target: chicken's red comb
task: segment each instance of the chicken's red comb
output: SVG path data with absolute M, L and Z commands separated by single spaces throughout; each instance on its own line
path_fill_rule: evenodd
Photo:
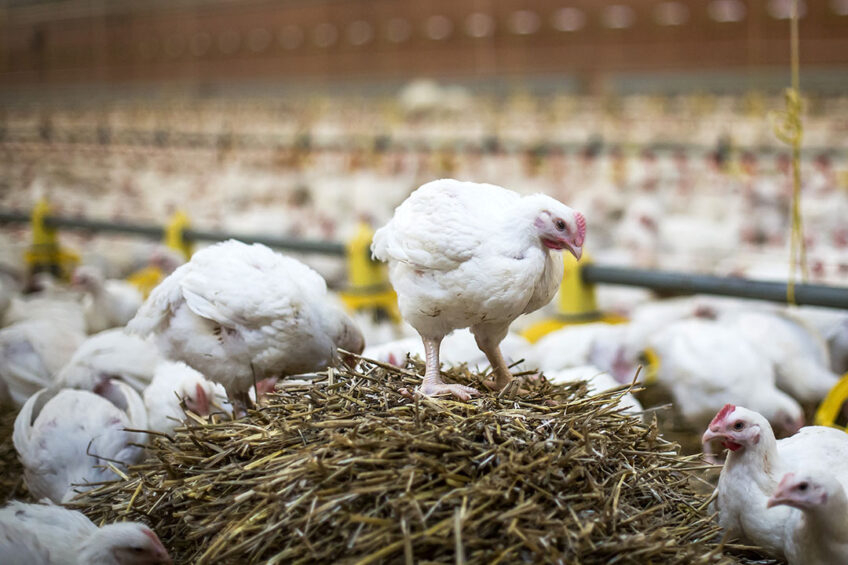
M 577 226 L 578 234 L 578 241 L 574 242 L 581 247 L 585 238 L 586 230 L 586 221 L 584 216 L 580 212 L 575 212 L 575 217 Z
M 710 426 L 717 424 L 722 421 L 731 413 L 736 409 L 736 406 L 731 404 L 726 404 L 717 414 L 711 422 Z

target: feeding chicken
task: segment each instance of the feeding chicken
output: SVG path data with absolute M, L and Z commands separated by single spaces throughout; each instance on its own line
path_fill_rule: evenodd
M 153 343 L 138 336 L 126 333 L 123 328 L 114 328 L 90 336 L 82 343 L 56 377 L 56 382 L 58 387 L 95 391 L 109 386 L 110 381 L 120 380 L 128 384 L 141 395 L 153 379 L 156 367 L 163 359 Z
M 414 192 L 397 208 L 391 221 L 375 233 L 372 247 L 373 257 L 389 263 L 390 279 L 397 293 L 402 316 L 420 333 L 425 349 L 426 372 L 419 391 L 426 395 L 451 394 L 465 401 L 478 391 L 465 385 L 443 383 L 440 375 L 439 352 L 441 340 L 455 329 L 469 328 L 493 369 L 495 389 L 501 389 L 513 380 L 499 347 L 513 320 L 523 313 L 530 313 L 547 304 L 555 294 L 563 277 L 563 263 L 558 251 L 566 249 L 579 259 L 585 238 L 586 222 L 582 215 L 550 197 L 540 194 L 522 197 L 515 192 L 493 185 L 442 179 L 425 184 Z
M 800 402 L 809 403 L 818 403 L 826 396 L 839 380 L 839 376 L 830 370 L 827 343 L 811 328 L 806 327 L 802 321 L 788 313 L 754 310 L 749 308 L 742 310 L 729 310 L 721 316 L 719 320 L 739 331 L 757 351 L 773 363 L 777 385 Z
M 31 494 L 37 499 L 44 497 L 58 503 L 68 500 L 79 490 L 84 490 L 86 484 L 114 480 L 117 475 L 107 467 L 110 463 L 119 467 L 137 462 L 143 457 L 146 434 L 127 431 L 125 429 L 143 430 L 147 428 L 146 410 L 140 396 L 125 383 L 115 382 L 108 399 L 88 391 L 66 389 L 59 391 L 44 389 L 28 399 L 15 420 L 13 436 L 14 445 L 24 469 L 24 479 Z
M 202 374 L 181 362 L 163 361 L 156 368 L 152 383 L 144 390 L 143 397 L 148 419 L 148 429 L 164 433 L 170 433 L 184 420 L 185 415 L 181 406 L 181 400 L 187 409 L 200 416 L 206 416 L 210 413 L 215 394 L 215 385 L 204 378 Z
M 211 380 L 223 385 L 230 399 L 239 411 L 252 404 L 248 394 L 250 388 L 263 379 L 320 370 L 336 362 L 338 348 L 358 354 L 365 348 L 361 333 L 345 312 L 329 298 L 323 278 L 313 270 L 296 260 L 274 252 L 266 246 L 230 240 L 209 247 L 194 254 L 189 262 L 179 267 L 154 289 L 127 329 L 142 336 L 153 334 L 160 349 L 168 358 L 185 362 Z
M 839 563 L 848 563 L 848 498 L 843 484 L 828 470 L 820 469 L 809 469 L 799 472 L 785 474 L 767 504 L 769 508 L 780 505 L 796 509 L 789 517 L 785 530 L 786 539 L 785 556 L 790 565 L 827 565 Z
M 803 424 L 803 410 L 795 400 L 776 387 L 774 369 L 771 361 L 759 353 L 738 330 L 715 321 L 700 319 L 688 319 L 673 323 L 663 330 L 650 337 L 648 344 L 656 353 L 660 361 L 657 373 L 657 383 L 669 390 L 674 398 L 675 407 L 688 422 L 699 427 L 703 426 L 726 404 L 746 404 L 764 416 L 774 426 L 787 435 L 795 433 Z
M 801 465 L 834 470 L 843 480 L 848 478 L 845 463 L 848 459 L 848 434 L 836 429 L 822 426 L 807 426 L 789 438 L 777 440 L 767 420 L 755 411 L 728 404 L 715 416 L 701 440 L 705 443 L 719 439 L 729 451 L 718 482 L 716 503 L 720 525 L 732 536 L 759 545 L 776 556 L 783 557 L 788 540 L 785 533 L 786 522 L 791 519 L 792 510 L 786 506 L 767 509 L 767 501 L 774 493 L 783 474 L 796 470 Z
M 145 525 L 137 522 L 121 522 L 98 527 L 80 512 L 49 504 L 30 504 L 14 501 L 0 509 L 0 554 L 7 565 L 151 565 L 172 563 L 168 553 L 155 533 Z

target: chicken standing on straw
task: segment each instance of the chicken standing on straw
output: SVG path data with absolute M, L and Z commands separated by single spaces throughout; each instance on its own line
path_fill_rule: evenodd
M 493 185 L 442 179 L 425 184 L 414 192 L 397 208 L 391 221 L 375 233 L 372 249 L 375 258 L 389 263 L 390 279 L 397 293 L 402 316 L 421 334 L 425 350 L 426 370 L 420 392 L 426 395 L 452 394 L 463 401 L 478 393 L 474 388 L 442 382 L 440 374 L 439 351 L 441 340 L 453 330 L 468 327 L 493 368 L 495 389 L 503 388 L 513 379 L 498 347 L 513 320 L 523 313 L 530 313 L 547 304 L 558 290 L 563 274 L 563 262 L 558 250 L 566 249 L 580 259 L 587 223 L 582 215 L 554 199 L 541 194 L 522 197 L 515 192 Z
M 323 369 L 337 361 L 337 348 L 359 354 L 364 347 L 362 335 L 348 315 L 327 296 L 326 283 L 320 275 L 299 261 L 274 252 L 266 246 L 230 240 L 211 246 L 196 253 L 189 262 L 179 267 L 153 290 L 126 329 L 143 336 L 154 333 L 160 351 L 173 360 L 182 361 L 200 372 L 207 378 L 222 385 L 239 413 L 252 404 L 248 394 L 250 388 L 263 379 L 297 374 Z

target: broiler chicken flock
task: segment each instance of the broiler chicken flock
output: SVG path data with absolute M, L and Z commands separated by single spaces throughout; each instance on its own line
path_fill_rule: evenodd
M 639 416 L 644 412 L 638 398 L 627 390 L 649 353 L 657 360 L 649 386 L 664 387 L 673 397 L 674 409 L 694 427 L 708 426 L 704 442 L 719 438 L 730 450 L 719 481 L 717 504 L 720 523 L 730 534 L 759 545 L 793 563 L 824 563 L 846 553 L 844 524 L 820 519 L 846 504 L 839 467 L 848 455 L 843 435 L 824 428 L 803 427 L 803 406 L 819 402 L 839 378 L 839 360 L 845 358 L 848 316 L 815 310 L 766 308 L 742 301 L 695 298 L 643 304 L 631 308 L 628 323 L 567 326 L 533 344 L 509 329 L 522 315 L 545 310 L 563 279 L 562 251 L 580 258 L 586 240 L 593 237 L 583 214 L 543 194 L 522 195 L 498 186 L 444 179 L 424 184 L 397 207 L 391 220 L 374 234 L 373 257 L 387 262 L 403 318 L 419 336 L 385 343 L 366 343 L 359 327 L 328 290 L 324 278 L 305 264 L 260 245 L 229 241 L 203 248 L 161 281 L 146 299 L 88 267 L 77 270 L 76 285 L 85 295 L 53 286 L 35 297 L 10 296 L 0 337 L 0 399 L 21 409 L 15 424 L 14 440 L 30 494 L 60 504 L 143 458 L 147 434 L 128 430 L 147 430 L 168 435 L 185 422 L 186 409 L 203 418 L 220 411 L 224 417 L 241 417 L 279 378 L 322 370 L 339 362 L 355 365 L 355 353 L 385 362 L 403 366 L 408 355 L 422 356 L 426 366 L 419 389 L 402 393 L 471 399 L 482 391 L 442 380 L 441 367 L 463 365 L 490 372 L 486 386 L 498 392 L 514 383 L 510 367 L 516 363 L 557 385 L 585 380 L 590 394 L 615 388 L 620 410 Z M 76 520 L 59 507 L 39 506 L 29 510 L 14 502 L 0 513 L 0 528 L 18 531 L 37 518 L 48 525 L 30 528 L 14 551 L 37 555 L 56 522 Z M 168 555 L 147 534 L 150 563 L 164 562 Z M 82 526 L 69 547 L 97 534 Z M 773 429 L 790 438 L 777 441 Z M 58 509 L 55 519 L 43 508 Z

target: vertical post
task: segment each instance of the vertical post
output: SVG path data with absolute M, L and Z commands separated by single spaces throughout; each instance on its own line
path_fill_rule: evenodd
M 184 235 L 185 230 L 190 227 L 190 223 L 188 215 L 182 211 L 178 211 L 173 214 L 169 223 L 165 229 L 165 245 L 170 248 L 180 252 L 186 260 L 190 259 L 193 252 L 193 245 L 189 242 L 185 240 Z
M 57 278 L 65 281 L 69 280 L 73 267 L 79 262 L 79 258 L 75 253 L 61 249 L 58 240 L 56 228 L 49 227 L 45 221 L 50 212 L 50 206 L 47 198 L 41 198 L 33 208 L 31 216 L 32 244 L 25 254 L 25 259 L 29 267 L 30 275 L 42 272 L 47 272 Z
M 346 246 L 346 256 L 348 275 L 348 288 L 340 294 L 342 300 L 351 311 L 361 311 L 370 310 L 378 317 L 385 316 L 395 323 L 400 323 L 401 319 L 397 303 L 397 296 L 388 279 L 386 265 L 372 260 L 370 254 L 370 247 L 374 232 L 367 222 L 363 221 L 358 225 L 356 233 L 348 242 Z

